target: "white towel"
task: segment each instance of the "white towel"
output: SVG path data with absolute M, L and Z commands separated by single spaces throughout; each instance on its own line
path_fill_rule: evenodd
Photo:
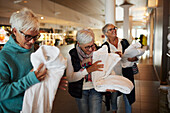
M 103 71 L 98 71 L 92 72 L 92 79 L 95 90 L 99 91 L 100 92 L 105 92 L 107 88 L 108 89 L 114 89 L 126 94 L 130 93 L 133 88 L 133 85 L 131 81 L 124 77 L 119 75 L 110 75 L 111 72 L 114 67 L 121 59 L 119 55 L 114 53 L 108 53 L 107 46 L 105 45 L 97 51 L 93 52 L 93 63 L 99 60 L 102 60 L 102 62 L 100 63 L 104 64 L 104 68 Z
M 145 51 L 145 49 L 141 49 L 141 44 L 139 42 L 135 42 L 137 43 L 132 44 L 126 49 L 125 50 L 124 55 L 123 53 L 122 58 L 133 58 L 134 57 L 143 55 Z
M 128 67 L 132 67 L 133 66 L 135 62 L 129 62 L 128 59 L 129 58 L 137 57 L 143 55 L 145 51 L 146 50 L 141 48 L 141 43 L 137 42 L 133 44 L 132 44 L 126 49 L 125 50 L 124 54 L 122 56 L 122 61 L 121 59 L 122 63 L 122 67 L 124 68 Z
M 46 68 L 47 68 L 47 74 L 45 80 L 41 82 L 34 85 L 28 89 L 26 91 L 24 96 L 23 105 L 21 113 L 51 113 L 52 107 L 53 102 L 55 97 L 56 91 L 57 91 L 60 80 L 64 73 L 67 63 L 66 59 L 61 55 L 60 51 L 57 47 L 44 45 L 42 46 L 40 46 L 40 47 L 36 52 L 31 54 L 31 60 L 34 70 L 37 70 L 38 66 L 42 63 L 44 63 Z
M 170 50 L 170 40 L 167 45 Z
M 167 38 L 170 42 L 170 32 L 167 37 Z
M 104 92 L 108 89 L 112 89 L 113 91 L 113 89 L 121 92 L 125 94 L 129 94 L 132 90 L 134 87 L 133 83 L 128 79 L 122 76 L 118 75 L 109 75 L 108 77 L 100 80 L 96 81 L 96 87 L 97 91 L 102 92 Z
M 105 65 L 104 66 L 102 73 L 101 71 L 99 71 L 93 72 L 94 75 L 99 72 L 100 72 L 100 75 L 97 75 L 103 77 L 101 78 L 106 78 L 111 72 L 113 68 L 121 59 L 118 54 L 112 53 L 108 53 L 108 49 L 106 45 L 103 46 L 103 47 L 98 50 L 94 52 L 93 53 L 93 63 L 99 60 L 103 61 L 100 63 Z

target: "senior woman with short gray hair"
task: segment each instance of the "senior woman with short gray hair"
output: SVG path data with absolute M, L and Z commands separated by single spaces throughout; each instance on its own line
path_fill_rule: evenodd
M 92 30 L 90 29 L 86 29 L 88 30 L 82 30 L 78 31 L 76 37 L 77 43 L 74 48 L 69 51 L 68 60 L 68 64 L 66 72 L 67 78 L 69 82 L 69 91 L 70 95 L 74 97 L 76 100 L 78 107 L 79 113 L 101 113 L 102 103 L 102 94 L 96 91 L 92 83 L 91 76 L 91 72 L 98 71 L 102 71 L 104 64 L 100 64 L 98 63 L 102 61 L 98 61 L 92 64 L 92 55 L 94 50 L 95 52 L 96 48 L 96 47 L 94 43 L 94 34 Z
M 34 42 L 40 37 L 39 30 L 39 22 L 37 16 L 30 10 L 26 8 L 24 8 L 18 12 L 14 12 L 11 17 L 10 21 L 12 28 L 12 34 L 9 39 L 9 41 L 8 41 L 0 52 L 0 113 L 18 113 L 21 111 L 22 107 L 24 93 L 26 89 L 35 84 L 38 83 L 44 79 L 46 75 L 47 70 L 42 68 L 44 64 L 40 64 L 40 65 L 36 71 L 31 71 L 33 67 L 30 60 L 30 54 L 35 51 L 34 50 Z

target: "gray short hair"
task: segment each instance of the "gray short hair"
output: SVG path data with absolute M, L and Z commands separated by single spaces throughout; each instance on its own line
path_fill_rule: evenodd
M 39 25 L 40 27 L 39 23 L 38 18 L 30 9 L 24 8 L 19 11 L 20 12 L 15 12 L 11 15 L 10 22 L 12 29 L 15 28 L 19 31 L 20 30 L 25 31 L 29 30 L 34 31 L 39 31 Z
M 80 44 L 85 44 L 89 43 L 94 40 L 94 34 L 92 30 L 90 29 L 86 29 L 84 30 L 79 30 L 76 35 L 76 39 L 79 44 L 82 45 Z
M 102 29 L 103 34 L 105 35 L 105 33 L 106 33 L 108 29 L 106 28 L 110 25 L 114 25 L 110 23 L 108 24 L 106 24 Z

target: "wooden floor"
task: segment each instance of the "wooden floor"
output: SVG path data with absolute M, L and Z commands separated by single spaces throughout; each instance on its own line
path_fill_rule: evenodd
M 146 54 L 141 57 L 139 62 L 138 65 L 139 70 L 139 74 L 135 75 L 135 79 L 136 95 L 136 102 L 132 104 L 132 113 L 159 113 L 159 89 L 158 89 L 160 85 L 154 70 L 152 63 L 152 59 L 148 58 L 147 54 Z M 54 103 L 53 112 L 51 113 L 78 113 L 77 106 L 74 99 L 69 95 L 67 91 L 58 90 Z M 118 105 L 119 109 L 118 108 L 118 113 L 125 113 L 124 104 L 122 97 L 119 97 Z M 104 103 L 103 102 L 102 113 L 112 113 L 111 111 L 107 111 L 106 112 Z
M 159 82 L 154 70 L 152 62 L 152 59 L 148 58 L 147 55 L 146 56 L 142 56 L 139 62 L 138 66 L 139 70 L 139 74 L 135 75 L 135 79 L 136 95 L 136 102 L 132 104 L 132 113 L 159 113 L 159 90 L 160 82 Z M 119 112 L 117 113 L 125 113 L 124 110 L 125 109 L 119 109 Z

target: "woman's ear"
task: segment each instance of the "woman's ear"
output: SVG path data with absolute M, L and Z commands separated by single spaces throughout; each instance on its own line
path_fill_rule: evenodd
M 78 42 L 77 41 L 78 47 L 80 47 L 80 43 Z
M 12 33 L 16 36 L 17 31 L 16 28 L 13 28 L 12 31 Z

